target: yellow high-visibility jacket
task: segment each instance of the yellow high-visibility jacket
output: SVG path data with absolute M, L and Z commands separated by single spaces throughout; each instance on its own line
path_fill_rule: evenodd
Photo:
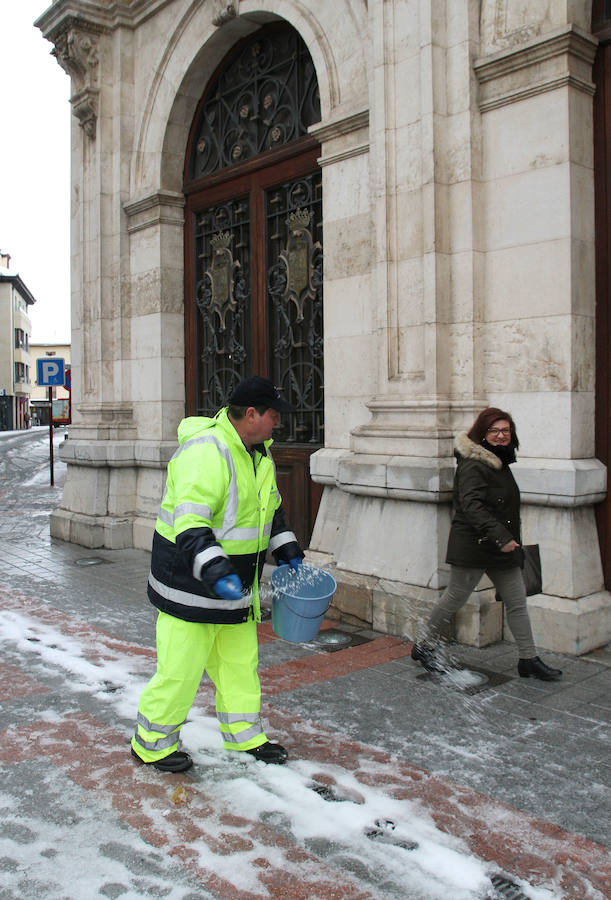
M 259 621 L 258 583 L 269 546 L 278 563 L 303 555 L 293 532 L 287 528 L 276 481 L 275 467 L 269 451 L 271 441 L 255 446 L 251 456 L 232 425 L 225 407 L 214 418 L 192 417 L 183 420 L 178 427 L 179 448 L 168 464 L 166 490 L 156 522 L 148 587 L 149 600 L 161 611 L 187 621 L 231 624 L 246 621 L 252 608 L 252 615 Z M 239 576 L 245 589 L 242 599 L 229 601 L 216 596 L 213 587 L 217 580 L 233 573 Z

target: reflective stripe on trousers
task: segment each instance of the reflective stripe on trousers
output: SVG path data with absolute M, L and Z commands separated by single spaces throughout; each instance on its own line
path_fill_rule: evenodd
M 146 762 L 154 762 L 178 749 L 180 729 L 186 720 L 205 669 L 216 686 L 216 706 L 225 748 L 232 750 L 246 750 L 259 746 L 267 740 L 260 719 L 260 686 L 257 672 L 258 654 L 256 623 L 251 619 L 244 623 L 225 625 L 187 622 L 160 612 L 157 621 L 157 670 L 140 695 L 136 733 L 132 741 L 133 750 Z
M 247 742 L 260 735 L 264 735 L 263 725 L 260 714 L 240 713 L 229 713 L 223 712 L 217 709 L 217 718 L 222 735 L 226 743 L 239 744 Z M 243 727 L 249 723 L 252 723 L 250 727 Z
M 142 727 L 135 732 L 134 739 L 138 745 L 146 750 L 153 751 L 159 751 L 166 750 L 179 742 L 180 729 L 186 720 L 184 720 L 175 725 L 169 725 L 167 726 L 151 722 L 139 712 L 137 716 L 137 725 Z M 145 739 L 141 733 L 143 729 L 149 735 L 156 733 L 164 735 L 166 737 L 150 739 Z

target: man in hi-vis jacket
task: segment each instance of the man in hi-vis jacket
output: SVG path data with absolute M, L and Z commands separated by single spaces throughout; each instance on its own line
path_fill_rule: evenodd
M 297 569 L 304 555 L 285 520 L 269 448 L 273 427 L 279 423 L 281 411 L 294 411 L 268 379 L 254 375 L 239 383 L 231 396 L 229 406 L 220 410 L 214 418 L 192 417 L 184 419 L 178 427 L 179 448 L 168 464 L 166 491 L 156 523 L 148 588 L 149 599 L 159 611 L 157 623 L 157 671 L 140 695 L 136 732 L 131 743 L 134 758 L 163 772 L 181 772 L 193 765 L 190 755 L 180 749 L 179 736 L 205 669 L 216 686 L 216 712 L 226 750 L 245 752 L 266 763 L 284 763 L 288 755 L 283 746 L 268 742 L 260 717 L 260 685 L 257 672 L 258 650 L 256 627 L 260 619 L 258 583 L 269 547 L 279 565 L 286 563 Z

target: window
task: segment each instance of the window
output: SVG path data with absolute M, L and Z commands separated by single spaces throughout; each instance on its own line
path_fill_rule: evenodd
M 15 383 L 26 383 L 26 367 L 24 363 L 18 362 L 14 362 L 14 379 Z
M 15 349 L 28 349 L 27 339 L 27 335 L 22 329 L 16 328 L 15 331 Z

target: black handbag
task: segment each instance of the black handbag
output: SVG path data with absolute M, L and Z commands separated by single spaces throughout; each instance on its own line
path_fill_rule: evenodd
M 539 545 L 524 545 L 521 547 L 523 560 L 522 574 L 527 596 L 532 596 L 542 592 L 542 578 Z M 495 599 L 501 603 L 502 597 L 496 592 Z
M 542 592 L 542 578 L 539 545 L 522 545 L 523 557 L 523 565 L 522 572 L 527 596 L 531 596 Z

